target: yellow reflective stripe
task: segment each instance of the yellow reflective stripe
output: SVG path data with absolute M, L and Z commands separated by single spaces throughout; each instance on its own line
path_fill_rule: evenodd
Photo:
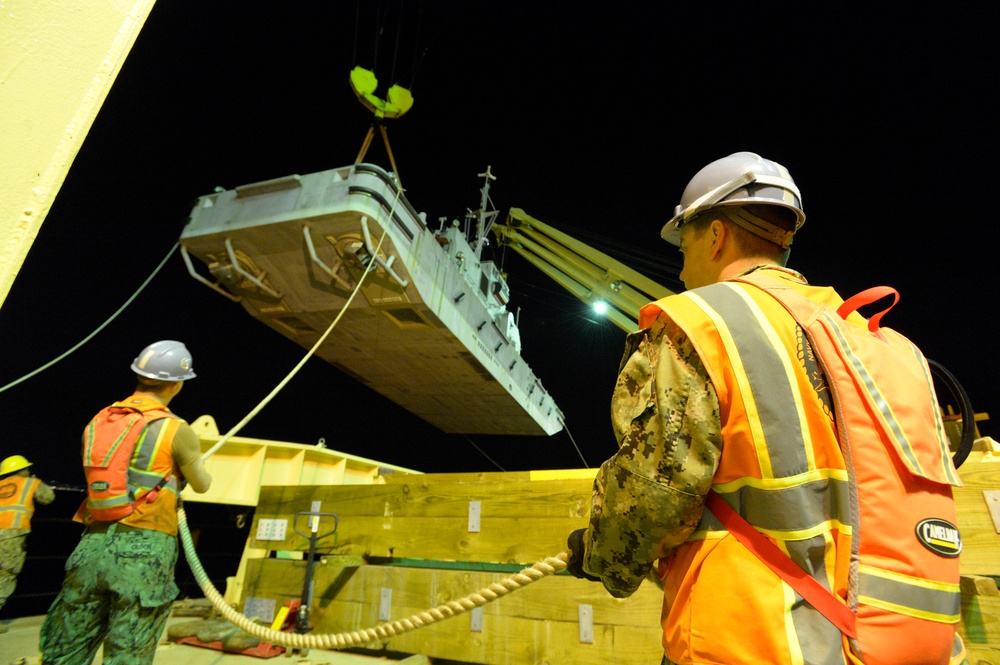
M 838 342 L 850 364 L 857 374 L 861 385 L 870 397 L 874 406 L 873 411 L 886 428 L 886 432 L 892 436 L 899 450 L 915 472 L 922 477 L 925 475 L 909 441 L 900 427 L 891 407 L 884 398 L 874 379 L 861 359 L 851 351 L 851 346 L 841 330 L 837 321 L 827 312 L 822 312 L 821 317 L 827 320 L 829 329 L 836 335 Z
M 866 565 L 860 565 L 859 570 L 861 575 L 858 598 L 859 602 L 901 614 L 941 623 L 957 623 L 961 617 L 961 596 L 958 584 L 926 579 L 885 570 Z
M 23 483 L 18 501 L 23 505 L 27 505 L 29 497 L 30 497 L 35 489 L 40 485 L 40 481 L 34 478 L 30 478 Z
M 863 604 L 883 609 L 904 615 L 936 622 L 950 624 L 958 623 L 961 619 L 961 612 L 951 615 L 925 611 L 879 599 L 859 594 L 858 599 L 859 604 Z
M 956 583 L 951 583 L 921 578 L 874 567 L 869 565 L 861 564 L 859 567 L 859 572 L 931 590 L 960 594 L 960 585 Z
M 12 526 L 8 528 L 16 529 L 23 528 L 22 526 L 25 521 L 30 519 L 27 508 L 23 506 L 18 506 L 8 506 L 0 509 L 0 512 L 8 512 L 12 514 Z
M 172 419 L 163 419 L 164 421 L 163 425 L 159 430 L 154 446 L 150 454 L 149 465 L 150 463 L 149 470 L 153 467 L 159 455 L 164 442 L 167 438 L 167 434 L 171 429 Z
M 778 490 L 765 490 L 746 485 L 734 492 L 720 492 L 720 486 L 713 487 L 719 496 L 759 530 L 783 539 L 788 538 L 787 534 L 800 534 L 808 538 L 824 531 L 821 525 L 835 523 L 850 524 L 852 520 L 850 485 L 847 481 L 832 480 L 821 478 L 812 482 L 807 482 Z M 712 513 L 703 513 L 701 528 L 721 529 L 722 525 Z M 817 497 L 823 497 L 823 501 L 817 501 Z
M 88 499 L 88 505 L 90 508 L 105 509 L 130 504 L 132 500 L 126 495 L 120 495 L 101 500 L 95 499 Z
M 690 534 L 685 541 L 700 540 L 720 540 L 729 534 L 729 532 L 725 530 L 699 529 Z
M 951 659 L 948 665 L 962 665 L 967 662 L 966 659 L 967 655 L 963 640 L 960 635 L 956 633 L 953 644 Z
M 749 382 L 749 377 L 730 331 L 724 320 L 719 315 L 704 299 L 694 292 L 688 291 L 681 294 L 696 303 L 713 322 L 719 333 L 720 337 L 732 364 L 734 374 L 748 411 L 755 414 L 757 410 L 752 389 Z M 754 444 L 756 456 L 763 476 L 770 477 L 774 475 L 769 456 L 760 419 L 751 417 L 748 424 L 750 428 Z
M 804 473 L 782 478 L 768 478 L 762 479 L 747 477 L 741 478 L 730 482 L 713 485 L 713 489 L 721 494 L 732 493 L 744 487 L 751 487 L 756 489 L 767 490 L 787 489 L 819 480 L 833 480 L 849 482 L 849 473 L 842 469 L 814 469 Z
M 781 368 L 786 377 L 788 385 L 792 387 L 791 395 L 795 406 L 795 415 L 798 421 L 798 428 L 804 439 L 804 451 L 808 469 L 815 469 L 816 465 L 812 441 L 810 435 L 811 430 L 805 414 L 805 408 L 802 402 L 802 393 L 798 388 L 796 372 L 787 348 L 778 335 L 774 326 L 758 304 L 750 294 L 747 288 L 734 283 L 722 283 L 731 289 L 746 303 L 748 308 L 758 323 L 761 330 L 781 361 Z M 792 414 L 785 414 L 786 419 Z
M 806 665 L 799 640 L 796 632 L 792 614 L 793 607 L 797 604 L 798 600 L 795 591 L 786 583 L 782 579 L 781 583 L 784 599 L 784 610 L 783 610 L 786 641 L 789 649 L 789 662 L 795 665 Z
M 179 427 L 180 421 L 174 417 L 155 418 L 148 422 L 137 444 L 129 470 L 128 482 L 131 490 L 137 498 L 141 498 L 144 491 L 149 491 L 162 480 L 167 471 L 154 470 L 159 455 L 166 442 L 171 439 L 173 435 Z M 163 489 L 177 492 L 176 478 L 172 476 Z M 171 458 L 168 462 L 172 471 L 173 463 Z
M 804 540 L 821 535 L 827 534 L 832 531 L 837 531 L 846 535 L 851 535 L 852 529 L 850 525 L 835 519 L 831 519 L 813 526 L 809 528 L 791 531 L 782 531 L 758 528 L 756 529 L 780 542 L 785 541 L 793 541 Z
M 822 535 L 825 537 L 834 532 L 838 532 L 847 536 L 851 536 L 853 532 L 852 526 L 835 519 L 830 519 L 806 529 L 802 529 L 791 531 L 774 530 L 757 527 L 754 528 L 777 541 L 779 548 L 786 549 L 782 546 L 784 541 L 799 541 Z M 714 520 L 708 523 L 703 519 L 701 523 L 707 528 L 698 529 L 688 536 L 687 540 L 699 540 L 720 539 L 730 532 L 720 525 L 716 528 L 711 528 L 711 524 L 719 524 Z
M 162 480 L 164 474 L 159 474 L 155 472 L 146 472 L 130 469 L 129 482 L 132 490 L 138 495 L 138 490 L 150 490 Z

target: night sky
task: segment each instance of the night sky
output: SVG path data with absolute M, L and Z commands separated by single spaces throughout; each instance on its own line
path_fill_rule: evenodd
M 124 303 L 175 245 L 196 197 L 213 191 L 297 173 L 302 174 L 352 164 L 372 119 L 351 92 L 347 74 L 355 64 L 376 70 L 381 95 L 393 81 L 413 90 L 414 109 L 387 127 L 406 197 L 431 220 L 459 217 L 479 204 L 479 174 L 489 165 L 497 178 L 490 193 L 498 210 L 517 207 L 617 257 L 675 290 L 680 254 L 658 238 L 688 179 L 706 163 L 736 151 L 752 150 L 786 165 L 802 191 L 808 220 L 795 241 L 790 266 L 846 295 L 883 283 L 898 288 L 903 300 L 882 322 L 906 335 L 960 379 L 978 411 L 1000 416 L 994 337 L 996 197 L 996 3 L 900 4 L 898 12 L 865 4 L 819 3 L 800 15 L 780 4 L 654 3 L 505 2 L 367 3 L 364 12 L 347 2 L 185 1 L 157 2 L 79 153 L 0 314 L 0 344 L 6 353 L 0 384 L 12 382 L 81 341 Z M 25 453 L 42 479 L 82 485 L 78 446 L 81 428 L 97 409 L 128 394 L 134 382 L 128 365 L 143 346 L 158 339 L 182 339 L 193 353 L 197 375 L 170 406 L 189 420 L 211 413 L 224 433 L 257 405 L 306 353 L 191 277 L 176 253 L 134 303 L 90 342 L 56 366 L 0 394 L 0 411 L 7 424 L 1 454 Z M 316 358 L 239 435 L 312 444 L 322 438 L 333 449 L 431 473 L 583 467 L 569 436 L 506 438 L 444 434 Z M 486 249 L 509 273 L 513 309 L 519 308 L 524 357 L 565 413 L 568 429 L 590 467 L 615 452 L 608 407 L 625 333 L 596 317 L 533 266 L 494 245 Z M 376 138 L 367 159 L 388 168 L 385 150 Z M 996 422 L 986 422 L 981 431 L 997 437 Z

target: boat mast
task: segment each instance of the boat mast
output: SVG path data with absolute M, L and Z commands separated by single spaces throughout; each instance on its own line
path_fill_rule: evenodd
M 495 210 L 487 211 L 487 207 L 489 204 L 489 195 L 490 181 L 497 179 L 491 172 L 491 167 L 489 164 L 485 172 L 477 175 L 484 179 L 484 185 L 481 191 L 481 200 L 479 209 L 473 212 L 469 212 L 468 217 L 472 217 L 476 218 L 474 255 L 477 260 L 480 260 L 481 250 L 486 240 L 486 238 L 494 219 L 499 212 Z

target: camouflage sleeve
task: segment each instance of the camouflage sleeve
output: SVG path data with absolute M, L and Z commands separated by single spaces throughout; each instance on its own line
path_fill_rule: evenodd
M 37 504 L 46 505 L 52 503 L 56 497 L 53 488 L 42 481 L 36 490 L 32 500 Z
M 585 541 L 585 570 L 601 577 L 606 589 L 615 597 L 626 597 L 635 592 L 656 561 L 684 541 L 697 526 L 722 447 L 718 399 L 704 367 L 685 334 L 662 314 L 651 328 L 630 334 L 612 399 L 612 422 L 620 447 L 618 452 L 601 466 L 595 481 L 590 524 Z

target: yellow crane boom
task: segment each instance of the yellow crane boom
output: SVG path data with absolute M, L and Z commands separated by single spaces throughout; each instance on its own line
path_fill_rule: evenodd
M 563 232 L 529 215 L 519 208 L 511 208 L 504 224 L 495 224 L 492 228 L 501 245 L 510 247 L 580 300 L 592 306 L 603 302 L 608 306 L 603 315 L 624 331 L 633 333 L 637 328 L 639 309 L 646 304 L 675 293 L 624 264 Z

